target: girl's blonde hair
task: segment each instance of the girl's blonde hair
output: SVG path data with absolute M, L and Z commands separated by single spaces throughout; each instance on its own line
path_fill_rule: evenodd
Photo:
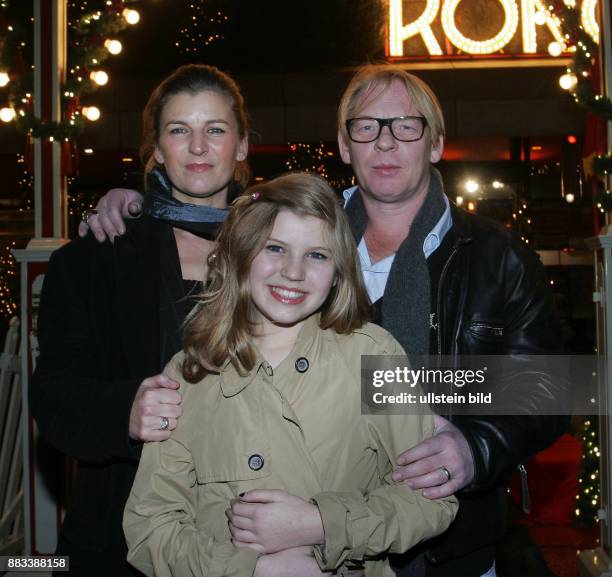
M 321 309 L 320 325 L 322 329 L 332 328 L 339 333 L 349 333 L 363 325 L 370 315 L 370 306 L 363 284 L 356 247 L 346 215 L 333 191 L 324 179 L 307 173 L 290 173 L 251 187 L 235 201 L 218 237 L 218 248 L 209 256 L 210 284 L 200 301 L 188 317 L 184 329 L 184 342 L 185 358 L 182 369 L 183 377 L 189 382 L 197 382 L 209 373 L 218 373 L 229 360 L 240 374 L 245 374 L 253 368 L 256 358 L 252 337 L 253 306 L 249 285 L 249 274 L 252 261 L 263 248 L 271 233 L 277 216 L 281 210 L 289 210 L 297 214 L 319 218 L 328 225 L 330 248 L 336 269 L 337 279 Z

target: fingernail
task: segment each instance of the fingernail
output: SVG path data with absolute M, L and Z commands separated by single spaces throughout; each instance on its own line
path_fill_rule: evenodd
M 391 476 L 394 481 L 398 481 L 401 480 L 401 474 L 398 472 L 393 472 Z

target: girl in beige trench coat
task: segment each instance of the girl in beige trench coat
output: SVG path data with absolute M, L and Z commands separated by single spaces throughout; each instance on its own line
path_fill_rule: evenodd
M 346 574 L 355 571 L 374 576 L 393 575 L 386 555 L 404 552 L 420 542 L 443 532 L 455 516 L 458 502 L 452 497 L 431 501 L 405 484 L 391 481 L 396 455 L 433 433 L 433 419 L 428 412 L 418 415 L 361 414 L 361 355 L 403 355 L 401 347 L 386 330 L 366 322 L 370 308 L 362 284 L 357 253 L 344 212 L 326 181 L 309 174 L 289 174 L 251 188 L 236 202 L 222 228 L 217 248 L 209 260 L 212 281 L 186 323 L 183 350 L 172 359 L 164 372 L 179 383 L 183 399 L 183 416 L 168 441 L 146 444 L 124 515 L 124 529 L 129 548 L 128 560 L 149 576 L 245 576 Z

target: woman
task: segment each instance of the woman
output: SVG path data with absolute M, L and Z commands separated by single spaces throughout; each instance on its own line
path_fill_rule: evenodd
M 370 310 L 361 277 L 357 253 L 346 216 L 329 185 L 323 179 L 307 174 L 289 174 L 255 186 L 235 202 L 221 231 L 211 265 L 211 283 L 185 327 L 183 352 L 177 354 L 166 369 L 182 386 L 186 413 L 168 440 L 146 445 L 126 508 L 124 524 L 131 562 L 151 577 L 296 575 L 296 560 L 287 561 L 287 552 L 303 551 L 304 564 L 310 559 L 315 574 L 365 569 L 365 576 L 394 576 L 387 559 L 388 553 L 402 553 L 423 540 L 445 531 L 457 511 L 454 497 L 430 501 L 404 483 L 394 484 L 390 477 L 401 448 L 416 445 L 434 432 L 431 413 L 416 415 L 361 415 L 361 355 L 402 355 L 401 346 L 382 328 L 366 323 Z
M 121 527 L 122 512 L 136 471 L 142 442 L 167 439 L 182 413 L 178 384 L 160 373 L 168 361 L 181 347 L 180 326 L 191 306 L 191 297 L 205 278 L 207 257 L 213 246 L 211 238 L 226 215 L 225 208 L 233 191 L 242 187 L 234 180 L 243 175 L 248 145 L 248 126 L 243 97 L 234 81 L 215 67 L 200 65 L 181 66 L 154 90 L 143 113 L 143 160 L 147 168 L 147 189 L 143 217 L 129 223 L 127 233 L 113 243 L 98 244 L 91 236 L 71 243 L 53 253 L 43 288 L 39 321 L 40 356 L 30 389 L 30 406 L 43 438 L 79 463 L 56 553 L 70 556 L 71 575 L 129 576 L 137 574 L 126 562 L 127 550 Z

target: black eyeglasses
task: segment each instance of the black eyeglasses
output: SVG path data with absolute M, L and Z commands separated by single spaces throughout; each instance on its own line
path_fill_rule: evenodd
M 350 139 L 355 142 L 364 143 L 372 142 L 379 138 L 381 131 L 384 126 L 388 126 L 392 135 L 396 140 L 404 142 L 411 142 L 420 140 L 423 136 L 425 128 L 428 124 L 426 118 L 419 116 L 403 116 L 392 118 L 375 118 L 367 117 L 351 118 L 346 121 L 346 128 Z

